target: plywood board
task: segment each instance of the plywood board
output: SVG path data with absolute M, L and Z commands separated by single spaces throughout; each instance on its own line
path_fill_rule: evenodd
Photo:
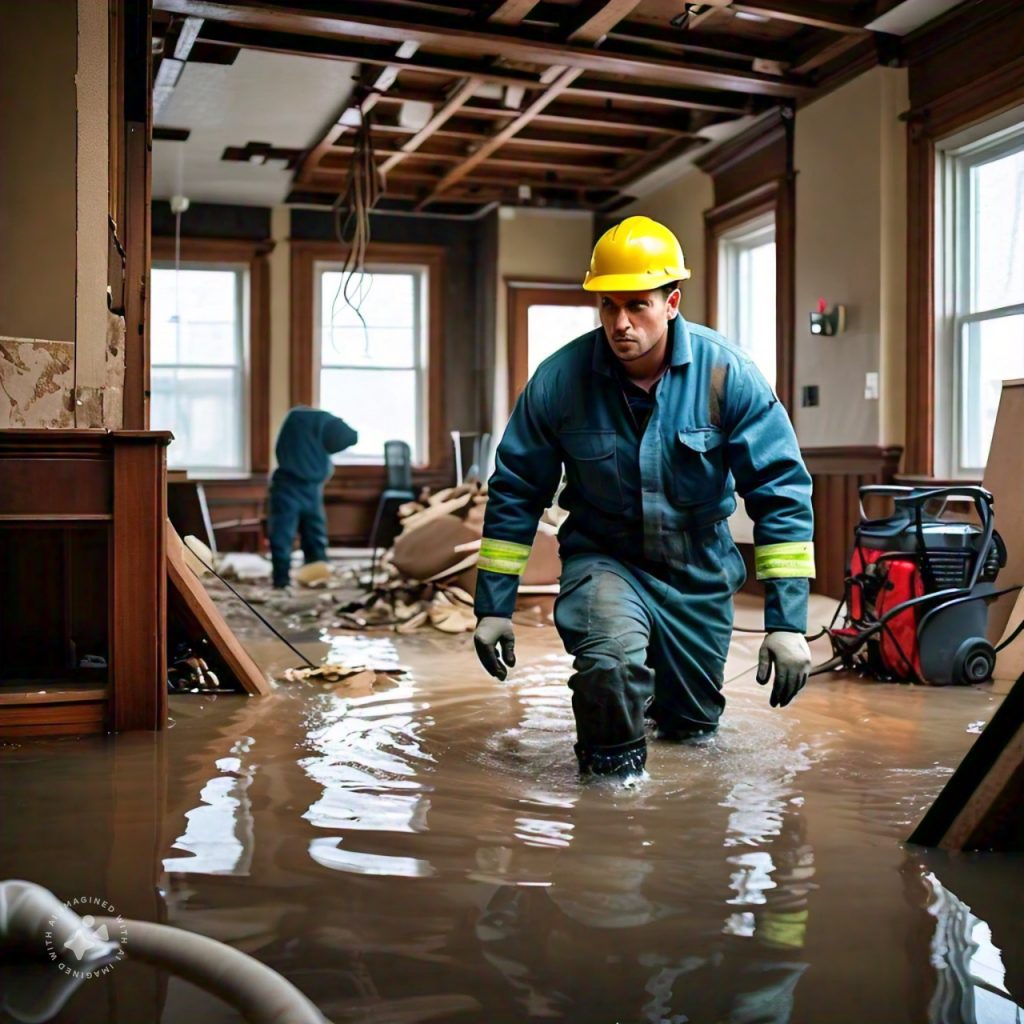
M 207 638 L 218 654 L 243 687 L 251 694 L 266 695 L 272 692 L 271 685 L 263 673 L 243 647 L 218 610 L 202 584 L 185 562 L 184 545 L 171 523 L 166 521 L 166 540 L 169 589 L 169 601 L 194 627 L 196 631 Z
M 1024 677 L 1015 684 L 911 836 L 910 842 L 953 850 L 995 849 L 1004 850 L 1024 850 L 1024 820 L 1019 813 L 1024 797 Z
M 1024 435 L 1024 380 L 1012 380 L 1004 382 L 983 484 L 993 494 L 996 528 L 1007 545 L 1008 561 L 997 582 L 1000 588 L 1024 583 L 1024 475 L 1021 471 L 1021 439 Z M 993 644 L 1003 635 L 1017 600 L 1016 594 L 1008 594 L 994 602 L 989 608 L 988 637 Z

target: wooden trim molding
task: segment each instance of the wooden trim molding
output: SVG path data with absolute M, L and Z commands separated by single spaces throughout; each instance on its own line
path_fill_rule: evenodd
M 270 463 L 270 424 L 269 403 L 270 381 L 270 289 L 268 256 L 275 244 L 270 240 L 253 241 L 229 239 L 182 238 L 180 245 L 182 261 L 218 264 L 246 264 L 249 270 L 249 334 L 248 369 L 249 383 L 248 406 L 250 469 L 252 473 L 267 473 Z M 175 255 L 175 239 L 158 235 L 152 239 L 153 260 L 173 260 Z
M 719 245 L 723 232 L 768 212 L 774 213 L 776 244 L 776 393 L 787 410 L 792 415 L 794 387 L 795 295 L 795 173 L 793 165 L 793 141 L 794 115 L 791 107 L 778 107 L 766 114 L 738 136 L 717 147 L 698 161 L 699 168 L 713 177 L 715 207 L 705 212 L 706 321 L 714 328 L 717 322 Z
M 935 473 L 936 394 L 935 389 L 936 329 L 936 193 L 937 143 L 943 138 L 1024 103 L 1024 56 L 1020 54 L 1019 40 L 1024 37 L 1024 8 L 1017 2 L 996 1 L 975 5 L 970 23 L 950 17 L 908 43 L 911 109 L 903 116 L 907 123 L 907 358 L 906 473 L 927 476 Z M 977 67 L 989 69 L 977 76 Z
M 428 269 L 428 303 L 427 430 L 428 460 L 419 469 L 438 470 L 448 464 L 444 392 L 444 282 L 445 250 L 439 246 L 407 244 L 373 243 L 367 248 L 367 263 L 425 265 Z M 313 323 L 314 267 L 317 261 L 344 261 L 348 249 L 337 242 L 293 240 L 290 244 L 291 258 L 290 351 L 291 368 L 290 395 L 291 405 L 312 404 L 314 391 Z M 345 476 L 383 481 L 383 466 L 345 466 Z

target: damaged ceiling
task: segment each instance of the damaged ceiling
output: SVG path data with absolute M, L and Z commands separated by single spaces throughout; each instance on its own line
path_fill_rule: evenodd
M 375 161 L 386 182 L 379 206 L 412 211 L 469 213 L 496 202 L 614 211 L 632 199 L 631 189 L 645 178 L 773 107 L 793 108 L 877 63 L 899 62 L 899 37 L 867 26 L 907 23 L 890 17 L 895 10 L 921 6 L 922 0 L 746 0 L 685 3 L 674 0 L 376 0 L 280 5 L 256 0 L 154 0 L 155 196 L 189 189 L 194 198 L 251 203 L 333 203 L 346 184 L 361 120 L 369 120 Z

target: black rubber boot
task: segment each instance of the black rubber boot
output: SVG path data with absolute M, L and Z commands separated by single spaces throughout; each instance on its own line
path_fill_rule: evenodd
M 578 759 L 581 776 L 598 776 L 625 779 L 641 775 L 645 769 L 647 751 L 646 739 L 642 738 L 613 746 L 585 747 L 578 743 L 574 747 Z

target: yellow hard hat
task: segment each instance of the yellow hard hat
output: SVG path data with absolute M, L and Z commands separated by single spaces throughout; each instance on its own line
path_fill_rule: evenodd
M 585 290 L 607 292 L 652 290 L 670 282 L 688 279 L 691 275 L 685 264 L 681 246 L 674 234 L 665 226 L 645 216 L 633 216 L 627 218 L 604 233 L 594 247 L 590 265 L 582 286 Z

